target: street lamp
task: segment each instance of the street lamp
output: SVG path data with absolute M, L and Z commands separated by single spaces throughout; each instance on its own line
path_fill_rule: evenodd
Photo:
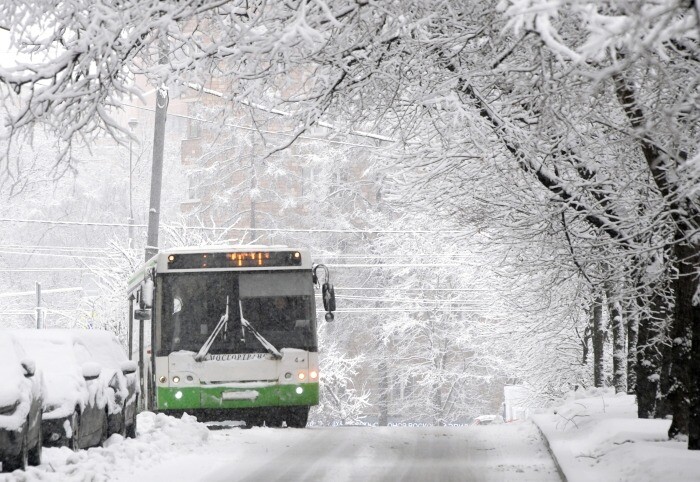
M 129 248 L 133 248 L 134 230 L 133 199 L 132 192 L 133 178 L 132 155 L 132 140 L 134 131 L 138 125 L 138 120 L 133 118 L 128 121 L 128 124 L 132 134 L 129 139 L 129 197 L 128 240 L 128 244 Z

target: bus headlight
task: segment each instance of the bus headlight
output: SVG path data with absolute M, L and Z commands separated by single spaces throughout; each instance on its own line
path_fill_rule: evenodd
M 300 395 L 303 393 L 303 388 L 301 387 L 297 387 L 296 389 L 296 393 Z
M 313 370 L 309 372 L 309 377 L 311 380 L 315 380 L 318 379 L 318 372 L 314 370 Z
M 183 397 L 183 393 L 181 391 L 177 391 L 174 396 L 175 396 L 175 398 L 179 400 L 180 399 Z
M 306 376 L 306 373 L 303 371 L 298 372 L 298 376 L 297 374 L 299 380 L 305 380 Z
M 165 376 L 161 376 L 160 378 L 159 376 L 159 382 L 161 383 L 165 383 L 167 382 L 167 378 Z
M 173 376 L 172 381 L 176 384 L 180 382 L 180 377 L 178 376 Z

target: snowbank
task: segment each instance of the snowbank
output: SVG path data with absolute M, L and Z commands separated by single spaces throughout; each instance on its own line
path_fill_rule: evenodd
M 634 481 L 638 482 L 666 480 L 671 481 L 700 481 L 700 452 L 687 450 L 687 442 L 668 441 L 667 432 L 670 424 L 668 420 L 646 420 L 637 418 L 637 408 L 634 396 L 623 394 L 616 395 L 611 389 L 573 392 L 558 407 L 532 417 L 545 436 L 558 463 L 569 482 L 586 481 Z
M 138 437 L 134 439 L 125 439 L 119 435 L 112 435 L 105 443 L 104 447 L 97 447 L 73 452 L 66 447 L 56 448 L 44 448 L 42 464 L 37 467 L 29 467 L 26 472 L 16 471 L 11 474 L 0 475 L 0 482 L 27 482 L 31 481 L 54 482 L 84 481 L 97 482 L 118 480 L 133 481 L 133 474 L 187 452 L 199 450 L 208 441 L 209 432 L 205 425 L 197 422 L 195 418 L 186 415 L 180 419 L 150 412 L 143 412 L 138 415 Z

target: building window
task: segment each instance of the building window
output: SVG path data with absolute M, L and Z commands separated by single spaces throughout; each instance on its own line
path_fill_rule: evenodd
M 201 136 L 201 121 L 193 119 L 189 119 L 188 126 L 188 139 L 198 138 L 202 137 Z
M 188 199 L 191 200 L 195 199 L 199 199 L 199 186 L 197 181 L 193 176 L 189 176 L 191 177 L 188 177 Z

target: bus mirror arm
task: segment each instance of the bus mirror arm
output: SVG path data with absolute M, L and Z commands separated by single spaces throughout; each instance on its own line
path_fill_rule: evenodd
M 148 309 L 152 307 L 153 301 L 154 282 L 150 275 L 147 275 L 143 282 L 141 284 L 141 290 L 140 305 L 141 309 Z
M 135 320 L 150 320 L 151 318 L 151 313 L 149 309 L 136 309 L 133 316 Z

